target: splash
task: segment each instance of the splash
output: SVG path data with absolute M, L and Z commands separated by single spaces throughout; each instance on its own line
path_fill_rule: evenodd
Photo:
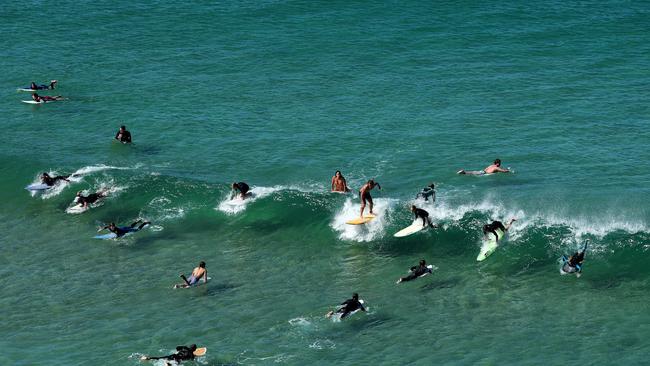
M 280 186 L 275 186 L 273 187 L 253 187 L 250 191 L 252 196 L 242 199 L 239 195 L 231 200 L 229 196 L 219 203 L 219 204 L 215 209 L 223 212 L 227 214 L 237 214 L 244 211 L 249 204 L 261 198 L 268 196 L 273 193 L 287 188 Z M 228 195 L 231 193 L 229 191 Z
M 366 242 L 371 241 L 384 235 L 386 226 L 390 223 L 388 215 L 391 209 L 398 201 L 397 199 L 381 198 L 374 199 L 375 205 L 373 211 L 377 217 L 371 221 L 363 225 L 352 225 L 346 224 L 346 222 L 359 216 L 360 205 L 358 201 L 347 198 L 344 205 L 335 216 L 330 226 L 335 230 L 339 232 L 339 238 L 345 240 L 350 240 L 360 242 Z

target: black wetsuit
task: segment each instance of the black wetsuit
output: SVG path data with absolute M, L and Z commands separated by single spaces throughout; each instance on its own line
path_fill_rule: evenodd
M 70 176 L 68 175 L 66 176 L 61 176 L 51 177 L 49 176 L 45 177 L 41 177 L 42 182 L 47 185 L 49 186 L 53 186 L 57 182 L 60 180 L 65 180 Z
M 345 317 L 351 313 L 359 309 L 365 312 L 366 311 L 362 303 L 357 300 L 353 299 L 349 299 L 340 304 L 343 306 L 336 312 L 341 313 L 342 313 L 341 318 Z
M 99 193 L 93 193 L 86 196 L 78 196 L 77 203 L 82 205 L 87 204 L 91 204 L 104 197 L 104 195 Z
M 246 195 L 250 189 L 250 188 L 247 183 L 241 182 L 239 182 L 235 184 L 236 188 L 235 189 L 239 191 L 242 195 Z
M 494 221 L 490 224 L 485 226 L 487 226 L 484 230 L 485 235 L 489 232 L 493 233 L 497 239 L 497 241 L 499 240 L 499 236 L 496 232 L 497 228 L 501 230 L 505 233 L 507 231 L 506 229 L 500 221 Z
M 149 224 L 149 222 L 142 222 L 136 229 L 136 225 L 141 222 L 140 221 L 136 221 L 129 226 L 123 227 L 121 227 L 115 226 L 114 230 L 109 227 L 107 227 L 108 230 L 114 233 L 119 237 L 123 236 L 127 233 L 141 230 L 143 227 Z
M 416 198 L 421 197 L 426 201 L 428 201 L 430 196 L 433 202 L 435 202 L 435 192 L 434 188 L 428 187 L 424 187 L 421 192 L 420 191 L 416 197 Z
M 130 143 L 132 142 L 131 135 L 129 131 L 125 130 L 124 132 L 118 131 L 115 137 L 115 139 L 119 140 L 121 142 L 126 143 Z
M 432 225 L 429 221 L 429 213 L 425 210 L 418 208 L 416 208 L 414 212 L 413 210 L 415 217 L 415 219 L 421 218 L 423 222 L 423 226 L 427 224 L 428 222 L 429 226 L 433 226 Z
M 568 263 L 569 266 L 580 269 L 581 266 L 584 259 L 585 252 L 583 251 L 581 252 L 577 252 L 575 253 L 569 258 Z
M 421 276 L 426 273 L 431 273 L 431 270 L 425 265 L 419 265 L 421 266 L 411 268 L 411 272 L 408 276 L 401 278 L 401 281 L 409 281 L 417 278 Z
M 155 357 L 148 357 L 146 358 L 152 360 L 163 359 L 170 360 L 178 362 L 189 360 L 194 360 L 195 356 L 192 349 L 188 347 L 184 346 L 177 346 L 176 348 L 177 352 L 173 354 L 167 356 Z

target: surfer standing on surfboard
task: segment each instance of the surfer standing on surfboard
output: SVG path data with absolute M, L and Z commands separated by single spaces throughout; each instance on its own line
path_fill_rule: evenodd
M 360 213 L 360 217 L 363 217 L 363 213 L 367 202 L 369 203 L 369 214 L 373 215 L 373 202 L 371 197 L 370 192 L 375 186 L 381 190 L 380 184 L 376 182 L 372 179 L 369 179 L 365 185 L 363 185 L 359 192 L 361 202 Z
M 504 173 L 508 173 L 511 171 L 510 170 L 503 168 L 501 168 L 501 160 L 499 159 L 495 159 L 492 165 L 490 165 L 483 170 L 479 171 L 472 171 L 460 170 L 456 173 L 459 174 L 478 175 L 491 174 L 500 172 Z
M 344 178 L 339 170 L 337 170 L 332 178 L 331 189 L 332 192 L 348 192 L 350 191 L 347 185 L 345 178 Z
M 434 228 L 435 226 L 433 225 L 429 216 L 429 214 L 426 210 L 418 208 L 414 205 L 411 206 L 411 211 L 413 212 L 415 216 L 415 220 L 416 220 L 421 217 L 422 221 L 422 227 L 426 227 L 427 223 L 430 228 Z
M 198 266 L 194 268 L 189 278 L 186 278 L 184 274 L 180 274 L 180 276 L 184 281 L 184 283 L 173 286 L 176 288 L 183 288 L 190 287 L 198 283 L 201 278 L 205 284 L 208 280 L 207 274 L 206 263 L 203 261 L 201 261 Z
M 505 226 L 499 221 L 494 220 L 491 224 L 487 224 L 483 226 L 483 232 L 485 236 L 489 233 L 495 234 L 494 235 L 497 243 L 499 239 L 499 236 L 496 231 L 500 229 L 504 233 L 510 228 L 512 224 L 517 219 L 513 218 L 512 218 L 509 223 Z

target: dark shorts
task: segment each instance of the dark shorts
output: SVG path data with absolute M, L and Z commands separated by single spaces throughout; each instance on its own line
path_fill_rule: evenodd
M 365 192 L 360 198 L 363 203 L 367 202 L 366 201 L 372 204 L 373 203 L 372 198 L 369 192 Z

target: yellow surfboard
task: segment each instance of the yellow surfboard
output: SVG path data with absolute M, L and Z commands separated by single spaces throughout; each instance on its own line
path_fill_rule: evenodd
M 200 357 L 201 356 L 205 355 L 207 351 L 207 348 L 205 347 L 200 347 L 202 348 L 198 348 L 193 352 L 194 356 Z
M 373 220 L 376 216 L 377 215 L 372 214 L 368 214 L 361 217 L 357 218 L 347 221 L 346 224 L 353 225 L 361 225 L 369 222 Z

